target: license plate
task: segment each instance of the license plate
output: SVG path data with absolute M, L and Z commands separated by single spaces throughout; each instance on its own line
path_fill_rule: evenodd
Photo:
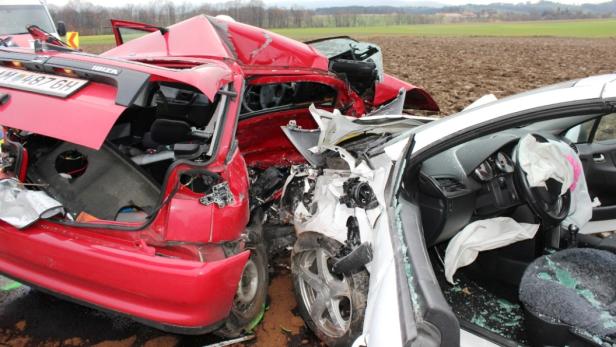
M 3 87 L 27 91 L 42 94 L 65 98 L 73 94 L 87 84 L 87 80 L 47 74 L 23 70 L 0 67 L 0 86 Z

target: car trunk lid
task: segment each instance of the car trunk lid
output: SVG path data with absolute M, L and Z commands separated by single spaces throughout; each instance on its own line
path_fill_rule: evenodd
M 0 106 L 0 125 L 50 137 L 96 149 L 100 148 L 114 124 L 126 108 L 133 104 L 139 94 L 147 84 L 150 78 L 150 74 L 115 66 L 109 65 L 109 61 L 83 61 L 66 58 L 52 52 L 45 52 L 45 55 L 31 53 L 24 50 L 0 49 L 0 92 L 3 96 Z
M 91 82 L 68 98 L 63 98 L 26 91 L 0 87 L 0 94 L 8 95 L 4 104 L 0 105 L 0 125 L 27 131 L 96 149 L 100 148 L 113 125 L 122 113 L 126 107 L 115 103 L 116 89 L 112 86 L 100 83 Z

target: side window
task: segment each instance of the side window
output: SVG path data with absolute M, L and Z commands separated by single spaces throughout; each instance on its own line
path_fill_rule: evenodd
M 597 128 L 594 138 L 593 142 L 611 142 L 616 140 L 616 113 L 610 114 L 602 117 Z
M 337 94 L 335 89 L 327 85 L 314 82 L 288 82 L 282 83 L 248 85 L 244 94 L 241 114 L 258 113 L 298 108 L 305 108 L 314 103 L 317 106 L 334 106 Z
M 596 120 L 597 119 L 593 119 L 580 124 L 575 126 L 568 130 L 565 135 L 565 138 L 574 143 L 588 143 L 590 139 L 591 132 Z
M 150 33 L 152 31 L 145 31 L 143 30 L 130 28 L 120 27 L 119 30 L 120 36 L 121 34 L 122 43 L 125 43 L 143 36 Z

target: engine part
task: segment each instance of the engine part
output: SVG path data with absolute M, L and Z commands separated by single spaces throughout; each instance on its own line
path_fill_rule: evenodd
M 373 190 L 367 182 L 363 182 L 357 177 L 348 180 L 343 184 L 343 188 L 345 195 L 340 198 L 340 202 L 351 208 L 359 207 L 367 210 L 372 209 L 379 205 Z
M 347 236 L 346 246 L 352 249 L 360 245 L 361 243 L 359 225 L 357 218 L 353 216 L 350 216 L 347 221 L 346 225 L 348 229 Z
M 352 273 L 360 269 L 367 264 L 372 261 L 373 257 L 373 252 L 372 247 L 369 243 L 365 242 L 356 248 L 347 255 L 337 260 L 333 265 L 332 270 L 337 273 L 346 274 Z
M 251 204 L 253 208 L 260 206 L 271 200 L 271 197 L 278 191 L 283 188 L 285 176 L 280 170 L 274 167 L 270 167 L 261 173 L 251 187 Z
M 216 204 L 220 208 L 224 207 L 235 202 L 234 197 L 230 190 L 229 186 L 227 182 L 222 182 L 212 187 L 212 193 L 207 194 L 200 198 L 200 203 L 207 206 L 207 205 Z

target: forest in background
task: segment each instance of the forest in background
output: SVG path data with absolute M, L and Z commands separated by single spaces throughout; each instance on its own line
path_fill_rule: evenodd
M 354 6 L 314 8 L 267 6 L 260 0 L 238 0 L 215 4 L 192 4 L 188 2 L 176 3 L 166 0 L 150 2 L 146 4 L 129 4 L 119 7 L 108 7 L 94 4 L 87 1 L 73 0 L 62 6 L 49 6 L 54 19 L 64 21 L 70 30 L 78 31 L 83 35 L 94 35 L 109 34 L 111 30 L 109 22 L 109 18 L 132 20 L 166 26 L 199 14 L 216 15 L 228 15 L 238 21 L 265 28 L 318 28 L 384 26 L 508 21 L 520 21 L 607 18 L 616 17 L 616 0 L 600 4 L 565 5 L 548 1 L 542 1 L 537 3 L 474 5 L 435 7 Z

